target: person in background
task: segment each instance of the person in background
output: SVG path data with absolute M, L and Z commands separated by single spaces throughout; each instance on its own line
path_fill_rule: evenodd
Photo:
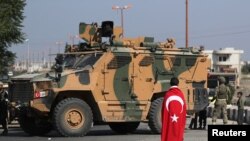
M 195 129 L 193 130 L 197 129 L 197 125 L 198 113 L 196 112 L 194 112 L 191 117 L 191 120 L 189 125 L 189 129 Z
M 199 129 L 206 129 L 207 119 L 207 107 L 204 108 L 204 109 L 199 112 Z
M 244 117 L 243 119 L 244 107 L 244 101 L 243 94 L 241 91 L 237 93 L 238 101 L 237 100 L 238 113 L 238 117 L 237 121 L 238 125 L 242 125 L 243 123 Z
M 218 78 L 219 84 L 218 88 L 217 86 L 216 88 L 215 95 L 211 101 L 216 100 L 214 106 L 213 114 L 212 119 L 212 124 L 215 124 L 217 119 L 220 115 L 221 111 L 223 114 L 223 123 L 226 124 L 227 124 L 228 120 L 227 115 L 227 102 L 228 96 L 230 92 L 230 90 L 225 84 L 226 81 L 224 77 L 222 77 L 222 76 Z
M 0 122 L 4 130 L 1 134 L 2 135 L 7 135 L 8 133 L 8 95 L 7 91 L 3 88 L 3 84 L 4 83 L 0 82 Z
M 162 106 L 162 124 L 161 141 L 183 141 L 184 139 L 184 132 L 186 121 L 186 105 L 184 97 L 184 95 L 180 89 L 178 87 L 179 82 L 178 78 L 174 77 L 172 79 L 171 77 L 170 83 L 171 87 L 169 89 L 165 94 Z

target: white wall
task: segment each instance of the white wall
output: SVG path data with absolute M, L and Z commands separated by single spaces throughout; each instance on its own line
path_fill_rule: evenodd
M 236 68 L 238 73 L 242 72 L 241 71 L 241 63 L 240 65 L 241 59 L 241 54 L 245 53 L 244 52 L 243 50 L 237 50 L 233 48 L 223 48 L 225 49 L 215 50 L 205 50 L 204 53 L 208 54 L 208 55 L 211 59 L 212 67 L 215 71 L 219 71 L 219 67 L 224 66 L 230 66 L 230 68 Z M 229 58 L 225 61 L 219 61 L 219 56 L 229 56 Z

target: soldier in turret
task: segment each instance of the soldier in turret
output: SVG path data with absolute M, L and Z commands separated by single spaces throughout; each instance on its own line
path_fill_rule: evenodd
M 4 130 L 1 134 L 2 135 L 7 135 L 8 133 L 7 117 L 8 113 L 7 115 L 8 111 L 8 94 L 6 90 L 4 90 L 3 85 L 2 81 L 1 83 L 0 81 L 0 122 Z
M 216 119 L 219 117 L 221 112 L 223 113 L 223 123 L 226 124 L 227 124 L 228 120 L 227 115 L 227 102 L 228 96 L 230 92 L 229 88 L 225 85 L 226 80 L 225 79 L 225 78 L 221 76 L 221 77 L 218 78 L 219 84 L 220 85 L 216 88 L 215 95 L 211 101 L 212 101 L 216 100 L 214 106 L 214 108 L 212 120 L 212 124 L 215 124 L 216 123 Z

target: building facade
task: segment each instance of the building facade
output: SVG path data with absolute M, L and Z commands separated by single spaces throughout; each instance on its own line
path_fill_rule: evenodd
M 17 61 L 14 65 L 14 70 L 15 72 L 19 72 L 26 71 L 30 73 L 35 72 L 45 71 L 50 70 L 54 63 L 55 62 L 48 62 L 45 60 L 41 61 L 33 62 L 28 63 L 30 64 L 28 65 L 27 61 Z
M 231 48 L 222 48 L 218 50 L 204 50 L 204 53 L 208 54 L 208 55 L 211 60 L 211 72 L 220 73 L 236 73 L 237 75 L 237 85 L 239 85 L 239 80 L 241 76 L 241 54 L 245 53 L 244 52 L 243 50 L 239 50 L 229 47 Z

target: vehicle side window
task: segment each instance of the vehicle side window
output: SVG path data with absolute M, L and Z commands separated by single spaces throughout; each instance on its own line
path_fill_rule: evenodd
M 186 66 L 194 66 L 196 62 L 196 58 L 186 58 L 185 62 Z
M 140 61 L 139 66 L 148 66 L 154 63 L 154 58 L 151 56 L 144 56 L 142 60 Z
M 180 66 L 181 64 L 181 58 L 177 57 L 171 57 L 171 59 L 173 66 Z
M 79 61 L 75 64 L 74 68 L 82 68 L 88 65 L 90 65 L 91 66 L 95 64 L 98 59 L 99 61 L 99 58 L 103 55 L 101 54 L 95 54 L 97 55 L 93 54 L 88 54 L 90 55 L 86 55 L 79 59 Z
M 124 66 L 130 63 L 132 59 L 131 58 L 130 56 L 114 56 L 110 62 L 108 64 L 107 68 L 110 69 L 116 69 Z

